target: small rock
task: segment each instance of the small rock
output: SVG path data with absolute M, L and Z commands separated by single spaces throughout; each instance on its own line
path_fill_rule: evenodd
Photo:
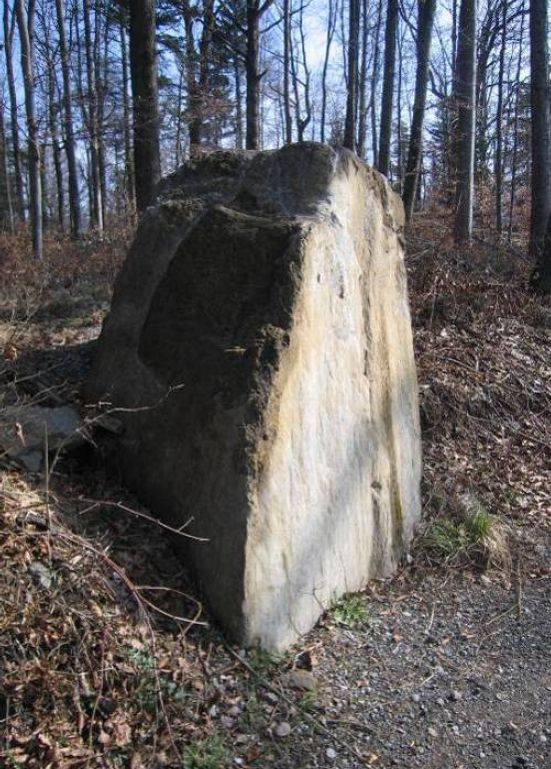
M 262 696 L 265 701 L 273 705 L 275 705 L 279 702 L 279 698 L 278 697 L 274 692 L 270 691 L 265 691 Z
M 208 711 L 208 715 L 212 718 L 216 718 L 218 715 L 218 709 L 217 705 L 212 705 L 209 709 Z
M 445 704 L 444 698 L 440 697 L 438 699 L 437 697 L 436 703 L 440 706 L 444 706 Z
M 461 692 L 457 690 L 453 690 L 450 694 L 450 699 L 454 701 L 458 701 L 462 699 L 462 695 L 463 696 Z
M 241 710 L 239 706 L 235 705 L 230 708 L 228 712 L 229 716 L 236 718 L 237 717 L 241 714 Z
M 285 674 L 281 677 L 281 681 L 284 686 L 294 689 L 309 691 L 314 691 L 318 685 L 315 677 L 310 671 L 299 669 L 295 669 Z
M 437 737 L 438 735 L 438 733 L 436 729 L 432 727 L 429 727 L 427 730 L 428 734 L 432 737 Z
M 284 738 L 288 737 L 291 733 L 291 725 L 287 722 L 279 722 L 275 727 L 273 732 L 276 737 L 280 738 Z
M 421 698 L 419 694 L 415 693 L 412 696 L 412 698 L 413 702 L 418 703 L 420 702 Z
M 45 565 L 38 561 L 33 561 L 29 567 L 29 571 L 38 583 L 44 588 L 50 590 L 52 583 L 52 576 L 50 570 Z
M 332 748 L 328 748 L 326 751 L 326 757 L 330 760 L 334 760 L 338 757 L 336 751 Z
M 227 716 L 223 716 L 220 718 L 220 722 L 222 726 L 229 729 L 233 727 L 235 722 L 233 718 Z

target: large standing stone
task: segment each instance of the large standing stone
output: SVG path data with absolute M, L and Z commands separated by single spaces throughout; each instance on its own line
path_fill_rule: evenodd
M 347 151 L 316 144 L 303 144 L 258 154 L 215 153 L 195 161 L 162 185 L 159 204 L 146 213 L 116 285 L 112 308 L 104 327 L 88 388 L 88 397 L 131 410 L 118 412 L 126 427 L 119 448 L 126 478 L 155 512 L 178 524 L 190 521 L 188 533 L 208 538 L 208 543 L 185 542 L 185 552 L 215 615 L 235 639 L 280 650 L 313 626 L 323 609 L 343 592 L 361 589 L 370 577 L 390 574 L 407 545 L 419 514 L 420 449 L 417 390 L 402 244 L 402 205 L 383 178 Z

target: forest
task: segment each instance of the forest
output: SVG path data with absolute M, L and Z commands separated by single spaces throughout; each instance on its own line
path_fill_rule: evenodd
M 26 222 L 32 225 L 35 256 L 42 254 L 42 232 L 70 231 L 75 238 L 85 231 L 108 231 L 143 208 L 155 182 L 189 157 L 218 147 L 256 150 L 309 140 L 347 146 L 384 174 L 403 197 L 408 221 L 428 208 L 446 210 L 457 243 L 468 242 L 479 232 L 510 243 L 524 236 L 536 265 L 533 285 L 549 288 L 547 232 L 550 205 L 547 4 L 543 2 L 425 2 L 317 0 L 306 2 L 178 2 L 6 2 L 3 8 L 0 213 L 3 228 L 13 231 Z
M 551 118 L 547 0 L 2 0 L 0 67 L 0 767 L 8 769 L 394 769 L 547 769 L 551 764 L 549 641 L 551 629 Z M 419 522 L 392 575 L 375 576 L 362 591 L 342 595 L 318 610 L 319 622 L 282 654 L 234 643 L 224 632 L 179 546 L 187 531 L 170 524 L 125 483 L 116 454 L 126 410 L 87 399 L 84 385 L 90 376 L 124 265 L 143 256 L 144 277 L 130 286 L 128 305 L 136 316 L 150 310 L 136 301 L 167 246 L 160 237 L 149 252 L 139 253 L 164 202 L 158 190 L 173 190 L 182 182 L 182 168 L 197 170 L 222 149 L 244 166 L 260 151 L 294 152 L 326 144 L 374 179 L 384 177 L 404 203 L 404 235 L 395 228 L 418 383 L 422 469 Z M 174 284 L 182 313 L 202 307 L 181 275 Z M 137 472 L 153 472 L 162 449 L 154 438 Z M 125 375 L 123 350 L 119 376 L 128 390 L 139 389 L 137 379 Z M 245 350 L 234 342 L 224 353 L 238 362 Z M 224 249 L 204 224 L 200 238 Z M 45 415 L 56 413 L 62 422 L 51 433 Z M 147 354 L 157 361 L 154 339 Z M 232 306 L 231 290 L 219 288 Z

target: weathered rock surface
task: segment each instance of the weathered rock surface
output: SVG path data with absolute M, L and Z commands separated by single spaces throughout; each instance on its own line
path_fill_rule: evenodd
M 179 525 L 191 521 L 186 531 L 209 542 L 184 541 L 185 551 L 215 615 L 235 639 L 281 649 L 313 626 L 322 611 L 343 592 L 361 589 L 370 577 L 390 574 L 406 548 L 419 513 L 420 449 L 417 392 L 401 235 L 403 207 L 386 182 L 347 151 L 310 143 L 259 154 L 215 153 L 195 162 L 162 184 L 159 203 L 146 213 L 116 285 L 111 313 L 105 323 L 87 392 L 88 400 L 112 403 L 124 424 L 119 453 L 127 480 L 156 513 Z

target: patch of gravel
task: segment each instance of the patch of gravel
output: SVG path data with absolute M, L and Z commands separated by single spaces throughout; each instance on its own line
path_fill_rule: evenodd
M 381 768 L 415 766 L 426 768 L 461 767 L 488 769 L 548 768 L 551 761 L 551 595 L 549 579 L 538 578 L 528 581 L 521 591 L 461 574 L 448 577 L 428 576 L 416 584 L 415 578 L 379 585 L 365 600 L 372 619 L 361 630 L 332 626 L 319 629 L 308 637 L 308 647 L 316 647 L 319 660 L 314 672 L 320 684 L 314 710 L 315 718 L 334 734 L 333 742 L 328 735 L 313 734 L 313 726 L 303 722 L 296 726 L 287 744 L 287 754 L 272 765 L 279 768 L 325 769 L 333 766 L 352 769 L 371 764 Z

